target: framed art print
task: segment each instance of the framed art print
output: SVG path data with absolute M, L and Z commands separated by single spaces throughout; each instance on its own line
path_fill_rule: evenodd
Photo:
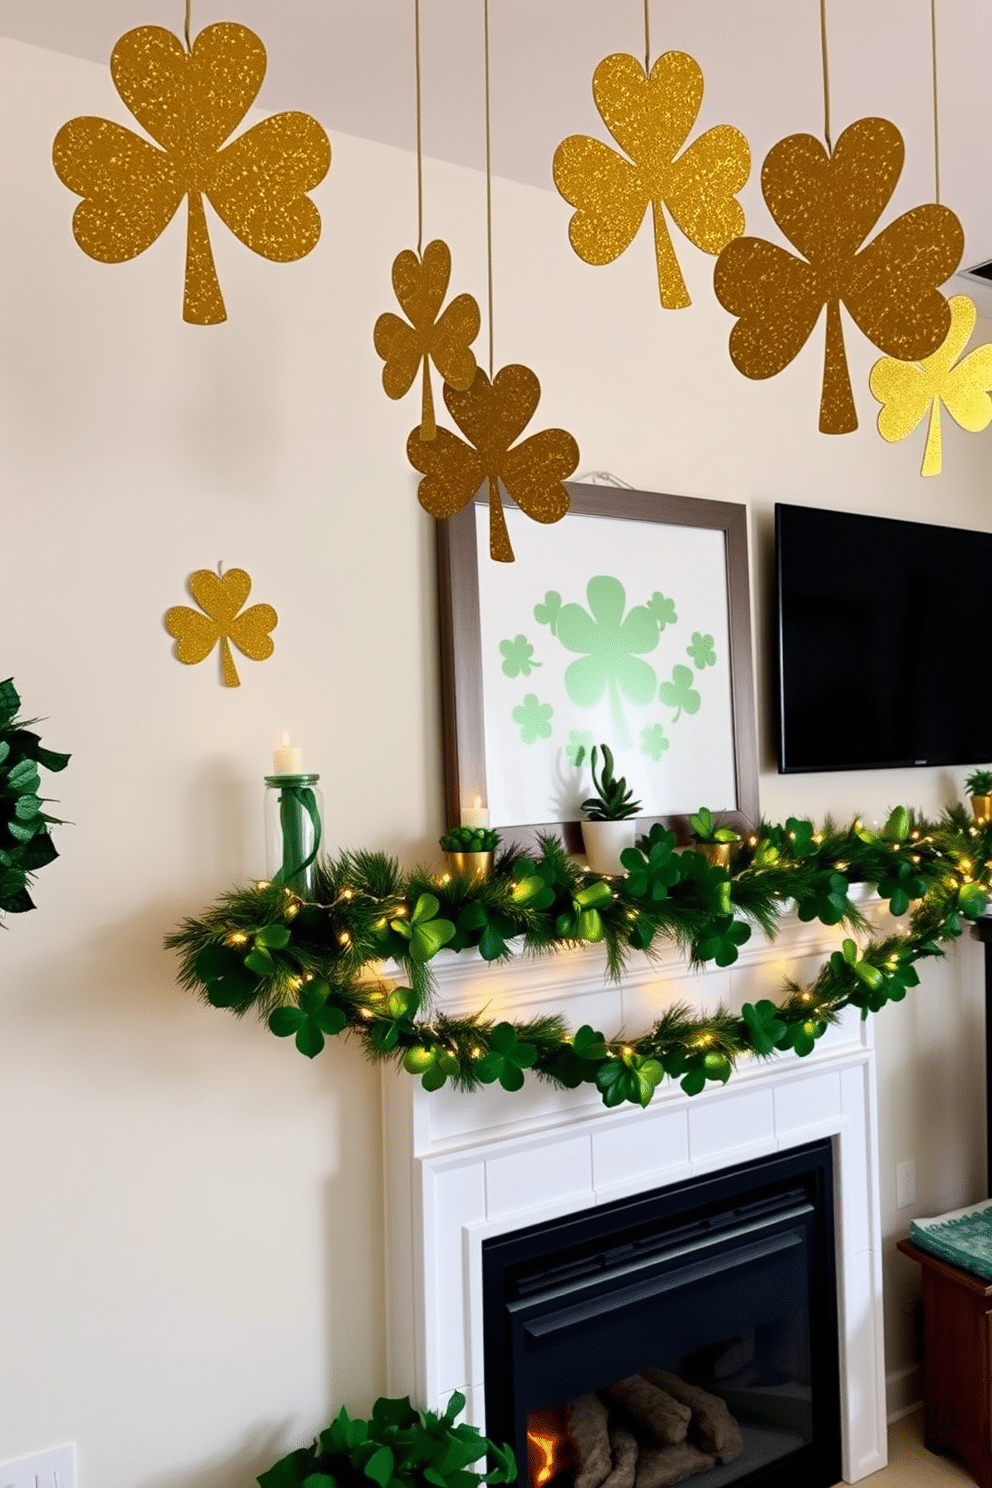
M 569 484 L 570 508 L 564 519 L 548 527 L 528 522 L 509 504 L 505 514 L 517 560 L 511 565 L 489 560 L 487 490 L 455 517 L 438 523 L 446 822 L 458 824 L 464 811 L 481 804 L 505 839 L 532 845 L 539 835 L 558 831 L 571 851 L 578 848 L 581 802 L 593 794 L 589 760 L 592 745 L 609 744 L 616 767 L 642 804 L 641 822 L 662 821 L 684 834 L 687 816 L 706 804 L 720 820 L 746 832 L 758 818 L 757 763 L 753 706 L 746 512 L 742 505 L 593 485 Z

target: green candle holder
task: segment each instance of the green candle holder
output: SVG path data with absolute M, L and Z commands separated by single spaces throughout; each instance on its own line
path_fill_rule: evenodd
M 317 786 L 320 776 L 315 774 L 265 776 L 265 808 L 267 871 L 270 882 L 284 885 L 302 898 L 312 898 L 314 869 L 323 838 L 323 798 Z

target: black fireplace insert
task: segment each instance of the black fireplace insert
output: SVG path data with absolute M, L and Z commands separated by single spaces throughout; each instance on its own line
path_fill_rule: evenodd
M 826 1140 L 713 1174 L 519 1230 L 483 1243 L 483 1280 L 486 1429 L 491 1438 L 514 1443 L 522 1482 L 530 1488 L 659 1488 L 690 1479 L 701 1488 L 737 1484 L 763 1488 L 831 1488 L 841 1477 L 840 1395 L 831 1142 Z

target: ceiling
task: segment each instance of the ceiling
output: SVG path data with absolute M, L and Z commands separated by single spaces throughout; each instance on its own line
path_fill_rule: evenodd
M 301 108 L 318 116 L 331 134 L 345 132 L 409 150 L 414 148 L 413 0 L 193 0 L 193 32 L 214 21 L 238 19 L 262 35 L 270 69 L 259 101 L 265 109 Z M 495 173 L 552 190 L 550 167 L 555 145 L 570 132 L 604 133 L 591 99 L 590 80 L 596 62 L 612 51 L 644 52 L 643 0 L 490 0 L 493 160 Z M 674 48 L 691 52 L 702 65 L 707 84 L 699 128 L 726 121 L 744 130 L 756 164 L 776 139 L 795 131 L 824 132 L 818 0 L 651 0 L 652 55 Z M 892 207 L 898 211 L 934 197 L 930 0 L 827 0 L 833 133 L 864 114 L 885 114 L 899 126 L 907 140 L 907 164 Z M 956 210 L 965 225 L 967 262 L 992 257 L 992 163 L 984 142 L 992 15 L 989 0 L 937 0 L 941 199 Z M 476 168 L 484 165 L 483 0 L 421 0 L 425 153 L 429 156 Z M 185 0 L 0 0 L 0 36 L 105 63 L 118 36 L 137 24 L 157 24 L 181 32 Z M 769 231 L 755 169 L 743 197 L 750 225 Z M 427 232 L 444 232 L 430 221 L 430 169 L 425 181 Z

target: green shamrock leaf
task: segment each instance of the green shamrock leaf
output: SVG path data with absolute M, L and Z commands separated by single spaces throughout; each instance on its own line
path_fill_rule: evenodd
M 518 634 L 514 639 L 501 641 L 499 648 L 504 658 L 501 669 L 506 676 L 513 678 L 519 675 L 530 676 L 533 669 L 542 666 L 540 662 L 533 660 L 533 647 L 522 634 Z
M 957 901 L 962 914 L 968 919 L 976 919 L 984 913 L 988 898 L 987 893 L 977 881 L 971 881 L 962 885 L 958 892 Z
M 903 842 L 909 837 L 910 829 L 910 817 L 906 807 L 898 806 L 891 811 L 881 834 L 882 840 L 888 842 Z
M 827 1026 L 826 1021 L 810 1018 L 801 1021 L 791 1022 L 786 1025 L 785 1030 L 774 1046 L 781 1051 L 793 1050 L 800 1057 L 805 1057 L 813 1051 L 816 1040 L 826 1032 Z
M 553 712 L 552 704 L 541 704 L 535 694 L 529 692 L 525 697 L 523 703 L 513 709 L 512 718 L 519 725 L 523 744 L 533 744 L 537 739 L 550 737 L 552 731 L 550 722 Z
M 440 905 L 435 895 L 425 893 L 420 895 L 412 912 L 408 918 L 398 914 L 390 919 L 383 933 L 386 954 L 406 956 L 415 963 L 422 964 L 430 959 L 455 936 L 456 928 L 451 921 L 438 917 Z
M 526 859 L 521 859 L 514 867 L 512 874 L 513 886 L 510 894 L 515 905 L 537 909 L 545 909 L 553 904 L 556 896 L 554 886 L 554 866 L 548 863 L 536 864 Z
M 640 751 L 657 762 L 669 747 L 669 740 L 666 738 L 662 724 L 656 724 L 642 729 Z
M 519 926 L 508 916 L 475 900 L 466 906 L 459 914 L 456 922 L 457 930 L 449 945 L 452 950 L 459 950 L 470 945 L 477 945 L 483 960 L 494 961 L 507 954 L 509 949 L 508 940 L 521 932 Z M 544 889 L 543 881 L 539 880 L 540 888 Z
M 676 838 L 674 833 L 666 830 L 656 822 L 645 842 L 649 850 L 645 853 L 636 847 L 624 849 L 620 856 L 622 864 L 627 873 L 626 892 L 633 899 L 660 902 L 668 897 L 668 889 L 680 881 L 682 875 L 679 857 L 675 853 Z
M 342 1008 L 329 1004 L 330 986 L 324 979 L 309 983 L 303 990 L 298 1006 L 285 1006 L 274 1009 L 268 1019 L 270 1030 L 278 1037 L 295 1036 L 296 1046 L 301 1053 L 312 1059 L 324 1049 L 325 1035 L 334 1036 L 341 1032 L 348 1022 Z
M 838 925 L 851 908 L 848 892 L 848 883 L 843 874 L 833 870 L 827 870 L 816 878 L 808 894 L 800 896 L 797 900 L 797 915 L 800 920 L 807 922 L 817 919 L 827 925 Z
M 609 885 L 602 880 L 597 880 L 574 894 L 571 910 L 558 916 L 556 924 L 559 935 L 567 939 L 596 943 L 604 939 L 605 929 L 599 910 L 612 901 L 613 895 Z
M 645 606 L 634 606 L 625 615 L 626 589 L 617 578 L 600 574 L 589 581 L 586 591 L 589 609 L 574 603 L 563 606 L 558 616 L 557 636 L 566 649 L 584 654 L 565 669 L 565 686 L 573 703 L 582 708 L 595 708 L 606 695 L 619 747 L 630 748 L 632 740 L 621 698 L 643 708 L 654 699 L 657 679 L 653 668 L 639 656 L 654 650 L 658 645 L 659 628 Z
M 854 975 L 869 991 L 874 992 L 881 988 L 884 979 L 881 971 L 875 966 L 860 957 L 856 943 L 851 938 L 844 938 L 840 951 L 833 952 L 829 961 L 836 974 L 843 974 L 848 971 L 852 971 Z
M 926 880 L 916 872 L 912 863 L 906 857 L 896 861 L 888 872 L 877 884 L 878 891 L 881 897 L 889 901 L 890 912 L 897 917 L 906 913 L 909 908 L 911 900 L 922 897 L 926 891 Z
M 645 607 L 658 625 L 659 631 L 663 631 L 667 625 L 677 623 L 677 617 L 675 601 L 655 590 Z
M 544 603 L 536 605 L 534 609 L 534 617 L 539 624 L 546 625 L 550 628 L 552 635 L 556 635 L 559 615 L 562 605 L 561 595 L 555 591 L 546 591 Z
M 402 1062 L 404 1070 L 412 1074 L 419 1074 L 424 1088 L 429 1091 L 435 1091 L 441 1088 L 449 1077 L 457 1075 L 460 1070 L 459 1057 L 451 1050 L 433 1040 L 426 1043 L 418 1043 L 407 1049 Z
M 726 1084 L 732 1074 L 733 1064 L 729 1057 L 720 1049 L 711 1049 L 703 1053 L 692 1054 L 680 1062 L 687 1072 L 680 1083 L 685 1094 L 691 1097 L 700 1094 L 708 1080 Z M 666 1061 L 666 1069 L 673 1074 L 681 1072 L 677 1065 L 669 1070 L 669 1061 Z
M 202 948 L 194 957 L 193 970 L 205 988 L 207 999 L 212 1006 L 243 1012 L 255 1001 L 259 990 L 259 978 L 246 967 L 244 956 L 233 948 L 219 944 L 211 944 Z
M 677 710 L 673 722 L 677 722 L 683 711 L 689 715 L 693 715 L 699 711 L 701 701 L 700 694 L 691 688 L 694 677 L 692 669 L 678 663 L 673 669 L 671 680 L 661 684 L 659 692 L 662 703 Z
M 570 763 L 578 768 L 584 758 L 590 755 L 593 744 L 593 734 L 588 731 L 571 730 L 566 753 Z
M 609 1051 L 603 1034 L 588 1025 L 582 1025 L 573 1036 L 570 1047 L 562 1051 L 555 1060 L 551 1072 L 557 1080 L 568 1088 L 576 1088 L 584 1082 L 594 1080 L 599 1066 L 609 1058 Z
M 791 856 L 796 860 L 815 855 L 817 848 L 814 824 L 808 819 L 789 817 L 786 822 L 786 832 L 785 843 Z
M 415 1038 L 416 1030 L 412 1015 L 416 1010 L 418 1001 L 415 993 L 409 988 L 401 987 L 393 990 L 385 1001 L 386 1016 L 376 1021 L 372 1028 L 370 1042 L 375 1050 L 386 1054 L 396 1048 L 401 1036 Z
M 709 634 L 704 635 L 697 631 L 692 634 L 691 643 L 686 649 L 697 670 L 703 670 L 705 667 L 715 665 L 717 660 L 713 642 L 713 636 Z
M 606 1060 L 596 1072 L 595 1083 L 602 1093 L 604 1104 L 611 1109 L 627 1101 L 645 1107 L 650 1103 L 657 1086 L 664 1077 L 664 1067 L 659 1061 L 627 1050 L 620 1057 Z
M 504 1089 L 512 1092 L 520 1089 L 524 1083 L 524 1072 L 536 1063 L 537 1053 L 535 1046 L 519 1040 L 514 1026 L 507 1021 L 494 1026 L 489 1036 L 489 1050 L 475 1066 L 474 1072 L 482 1083 L 489 1084 L 498 1080 Z
M 714 921 L 709 933 L 701 937 L 694 946 L 695 953 L 701 961 L 714 960 L 719 967 L 726 967 L 734 963 L 738 958 L 738 947 L 750 939 L 752 931 L 750 926 L 729 916 L 722 916 Z
M 746 1026 L 748 1039 L 755 1052 L 762 1056 L 770 1055 L 785 1032 L 787 1026 L 779 1017 L 774 1003 L 767 999 L 761 999 L 757 1004 L 745 1003 L 742 1009 L 741 1016 Z

